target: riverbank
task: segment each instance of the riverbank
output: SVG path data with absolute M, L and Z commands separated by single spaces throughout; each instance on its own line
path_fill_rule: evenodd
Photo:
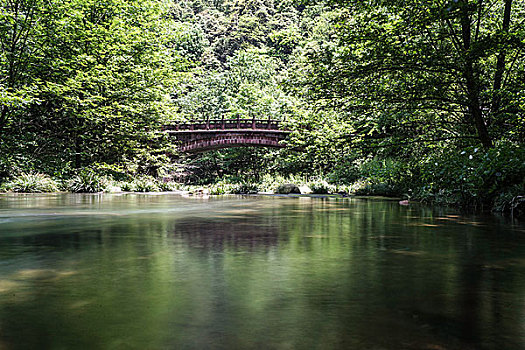
M 116 180 L 110 176 L 103 176 L 90 169 L 84 169 L 74 176 L 66 179 L 54 178 L 44 174 L 22 174 L 0 184 L 0 192 L 27 193 L 48 193 L 59 192 L 82 193 L 97 193 L 101 192 L 114 193 L 159 193 L 163 192 L 178 193 L 184 196 L 200 195 L 207 196 L 232 194 L 257 195 L 299 195 L 344 197 L 349 196 L 362 196 L 367 197 L 376 196 L 392 198 L 407 201 L 418 201 L 423 203 L 454 207 L 476 211 L 491 211 L 501 213 L 507 213 L 513 216 L 525 216 L 525 197 L 517 186 L 511 190 L 494 191 L 489 200 L 479 198 L 470 190 L 451 191 L 445 188 L 428 190 L 426 186 L 413 190 L 405 184 L 402 186 L 395 182 L 381 182 L 370 179 L 362 179 L 349 184 L 334 184 L 324 179 L 300 177 L 285 177 L 265 175 L 258 181 L 241 181 L 221 180 L 214 183 L 204 184 L 189 184 L 172 181 L 170 177 L 158 178 L 143 175 Z

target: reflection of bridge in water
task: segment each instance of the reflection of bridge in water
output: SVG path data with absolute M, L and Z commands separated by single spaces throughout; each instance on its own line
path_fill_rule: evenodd
M 216 120 L 208 120 L 204 122 L 199 121 L 172 125 L 164 127 L 165 132 L 174 137 L 180 142 L 179 150 L 183 152 L 196 153 L 225 148 L 250 146 L 255 147 L 271 147 L 280 148 L 287 147 L 280 142 L 285 140 L 290 132 L 281 126 L 281 121 L 269 119 L 264 120 L 260 119 L 220 119 Z
M 196 245 L 205 248 L 211 248 L 221 250 L 226 246 L 233 247 L 245 247 L 255 248 L 276 246 L 279 241 L 280 228 L 277 224 L 266 218 L 248 217 L 250 218 L 212 219 L 196 218 L 195 217 L 176 220 L 174 234 L 194 246 Z

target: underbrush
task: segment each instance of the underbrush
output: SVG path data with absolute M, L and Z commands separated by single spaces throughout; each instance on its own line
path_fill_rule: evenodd
M 33 173 L 35 174 L 27 173 L 29 174 L 23 173 L 14 179 L 2 185 L 2 189 L 6 191 L 22 193 L 35 193 L 56 192 L 60 189 L 57 182 L 47 175 L 39 173 Z
M 159 186 L 159 182 L 151 176 L 139 176 L 132 180 L 133 181 L 120 182 L 119 185 L 122 191 L 131 192 L 158 192 L 168 187 L 168 185 L 163 184 Z
M 423 201 L 441 204 L 454 204 L 463 207 L 468 207 L 480 209 L 486 209 L 491 208 L 496 211 L 510 212 L 513 198 L 525 195 L 525 149 L 509 143 L 500 143 L 485 151 L 476 147 L 471 147 L 460 150 L 446 150 L 437 155 L 431 155 L 420 164 L 420 171 L 419 186 L 415 192 L 415 197 Z
M 95 193 L 104 191 L 110 185 L 109 181 L 106 177 L 98 175 L 94 170 L 90 169 L 83 169 L 76 174 L 73 178 L 65 182 L 65 189 L 71 192 L 76 193 Z
M 337 193 L 337 186 L 330 184 L 325 180 L 317 180 L 319 181 L 310 182 L 305 185 L 310 189 L 311 193 L 316 194 L 326 194 Z
M 236 194 L 257 194 L 259 190 L 257 184 L 251 183 L 249 183 L 245 182 L 247 183 L 243 183 L 236 185 L 233 189 L 233 193 Z

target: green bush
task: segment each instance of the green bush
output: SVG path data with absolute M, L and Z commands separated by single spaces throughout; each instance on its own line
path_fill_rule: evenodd
M 217 195 L 228 194 L 234 193 L 235 189 L 240 185 L 221 182 L 214 184 L 209 187 L 209 194 L 213 195 Z
M 212 185 L 209 190 L 210 190 L 210 195 L 220 195 L 225 194 L 227 193 L 226 189 L 222 186 L 218 185 Z
M 354 194 L 360 196 L 378 196 L 393 197 L 397 197 L 402 195 L 402 193 L 399 189 L 394 186 L 390 184 L 382 183 L 366 183 L 362 186 L 354 189 Z
M 259 189 L 257 185 L 252 183 L 242 183 L 235 186 L 232 191 L 235 194 L 257 194 Z
M 331 171 L 327 176 L 331 184 L 332 183 L 340 184 L 344 183 L 348 184 L 357 181 L 360 175 L 360 171 L 358 167 L 354 165 L 351 161 L 343 162 L 335 165 Z
M 158 181 L 158 187 L 160 191 L 166 191 L 166 192 L 170 191 L 174 191 L 178 189 L 179 188 L 178 184 L 174 182 L 170 182 Z
M 396 196 L 400 194 L 408 192 L 409 188 L 413 183 L 411 169 L 412 168 L 408 163 L 388 158 L 386 159 L 378 159 L 374 158 L 366 161 L 360 166 L 361 178 L 369 182 L 369 186 L 365 186 L 366 188 L 365 192 L 367 191 L 373 195 L 383 195 Z
M 158 182 L 152 177 L 148 176 L 140 176 L 131 181 L 120 182 L 119 185 L 122 191 L 129 192 L 157 192 L 163 190 L 162 188 L 167 188 L 172 185 L 163 186 L 159 186 Z
M 499 194 L 494 201 L 493 210 L 499 212 L 511 213 L 517 216 L 521 216 L 525 214 L 525 181 L 520 184 L 512 186 Z
M 274 192 L 279 185 L 281 183 L 286 182 L 284 178 L 280 176 L 273 176 L 269 174 L 265 174 L 262 178 L 259 185 L 259 190 L 263 192 Z
M 52 179 L 47 175 L 38 173 L 34 174 L 26 174 L 24 173 L 19 176 L 13 180 L 4 184 L 5 190 L 14 192 L 27 193 L 33 193 L 54 192 L 59 191 L 57 182 Z
M 132 187 L 134 192 L 157 192 L 160 190 L 155 179 L 153 177 L 147 176 L 142 176 L 133 180 L 133 184 Z
M 456 149 L 446 150 L 439 154 L 431 154 L 421 164 L 419 169 L 421 185 L 416 191 L 416 197 L 438 198 L 441 202 L 458 204 L 462 206 L 483 206 L 487 207 L 492 205 L 501 206 L 502 198 L 498 199 L 500 195 L 505 197 L 505 193 L 513 193 L 517 191 L 514 187 L 522 183 L 525 176 L 525 148 L 509 143 L 498 143 L 492 148 L 487 150 L 474 147 L 468 147 L 461 150 Z
M 122 191 L 129 192 L 135 191 L 134 190 L 134 185 L 133 181 L 125 181 L 123 182 L 119 182 L 118 184 Z
M 311 190 L 313 194 L 327 194 L 335 192 L 335 187 L 329 184 L 325 181 L 315 181 L 317 182 L 312 182 L 308 184 L 308 186 Z
M 107 187 L 109 183 L 107 178 L 101 176 L 97 174 L 94 170 L 90 169 L 83 169 L 76 175 L 71 179 L 67 183 L 67 190 L 76 193 L 94 193 L 104 191 Z
M 216 195 L 229 194 L 236 193 L 236 191 L 240 188 L 240 184 L 238 183 L 233 183 L 226 179 L 227 180 L 222 180 L 214 184 L 212 184 L 208 186 L 210 196 L 211 195 Z

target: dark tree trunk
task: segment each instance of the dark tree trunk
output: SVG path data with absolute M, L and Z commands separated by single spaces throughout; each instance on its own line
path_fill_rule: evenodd
M 7 125 L 8 109 L 8 107 L 3 105 L 0 114 L 0 135 L 2 134 L 4 130 Z
M 81 168 L 82 164 L 81 155 L 81 150 L 80 139 L 78 135 L 75 135 L 75 168 L 77 169 Z

